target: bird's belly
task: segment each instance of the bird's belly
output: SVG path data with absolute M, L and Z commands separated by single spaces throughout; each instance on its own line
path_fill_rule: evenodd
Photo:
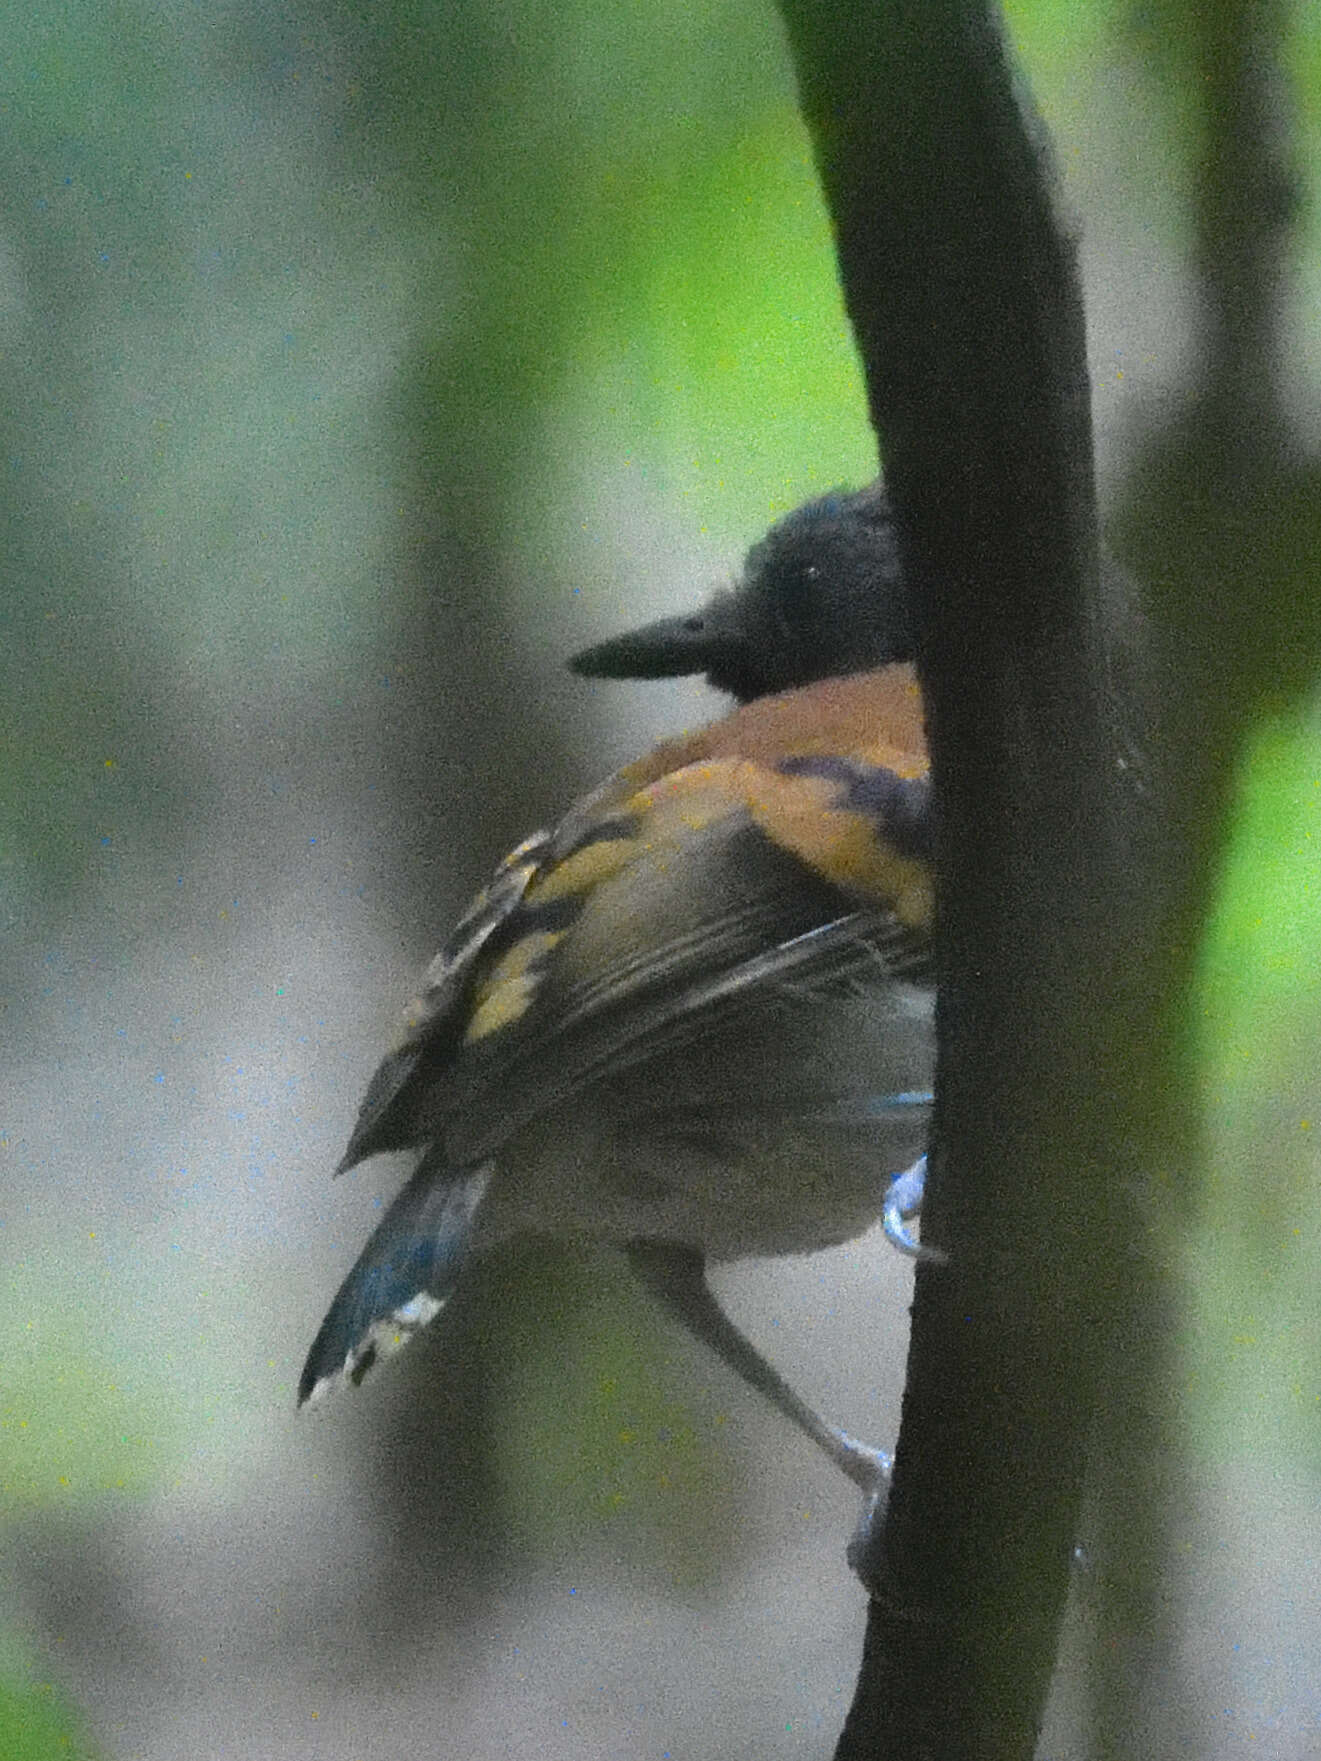
M 525 1230 L 622 1242 L 642 1237 L 682 1243 L 716 1259 L 815 1251 L 851 1239 L 879 1219 L 891 1175 L 907 1167 L 925 1148 L 929 1111 L 919 1098 L 931 1083 L 933 1054 L 930 993 L 892 986 L 883 998 L 795 999 L 790 1007 L 755 1012 L 728 1031 L 693 1039 L 632 1070 L 617 1073 L 519 1132 L 498 1158 L 499 1174 L 491 1196 L 500 1235 Z

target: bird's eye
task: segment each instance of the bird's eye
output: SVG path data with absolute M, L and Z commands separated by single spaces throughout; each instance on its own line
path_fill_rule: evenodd
M 813 564 L 809 564 L 804 571 L 804 578 L 809 583 L 814 584 L 820 579 L 821 571 L 817 565 Z
M 705 620 L 698 615 L 685 620 L 683 626 L 685 633 L 696 635 L 703 633 L 705 626 Z

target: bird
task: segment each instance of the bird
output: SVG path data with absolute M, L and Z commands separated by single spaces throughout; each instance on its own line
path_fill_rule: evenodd
M 934 1057 L 931 967 L 932 825 L 923 714 L 901 584 L 869 490 L 821 498 L 780 523 L 749 554 L 743 581 L 800 557 L 789 599 L 835 593 L 855 610 L 864 670 L 851 669 L 841 640 L 761 640 L 725 599 L 705 670 L 738 700 L 731 713 L 628 764 L 502 860 L 425 973 L 396 1043 L 371 1079 L 337 1172 L 384 1151 L 412 1150 L 417 1164 L 342 1283 L 310 1349 L 299 1385 L 300 1405 L 364 1376 L 436 1317 L 468 1268 L 518 1235 L 594 1240 L 622 1250 L 640 1281 L 680 1321 L 784 1413 L 879 1507 L 888 1481 L 888 1457 L 821 1419 L 722 1311 L 706 1280 L 707 1262 L 810 1251 L 851 1240 L 882 1217 L 895 1240 L 920 1193 Z M 581 670 L 602 676 L 628 657 L 604 644 Z M 869 582 L 883 608 L 860 610 Z M 769 616 L 766 630 L 791 630 L 792 620 Z M 893 1189 L 886 1171 L 912 1163 Z M 882 637 L 889 592 L 891 640 Z

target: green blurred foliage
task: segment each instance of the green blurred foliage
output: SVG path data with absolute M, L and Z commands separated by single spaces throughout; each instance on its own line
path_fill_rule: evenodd
M 1315 1441 L 1321 1413 L 1321 1322 L 1315 1298 L 1321 1243 L 1317 1144 L 1321 1143 L 1321 990 L 1316 983 L 1321 934 L 1321 728 L 1314 710 L 1293 709 L 1265 719 L 1245 744 L 1240 773 L 1239 803 L 1216 907 L 1208 929 L 1190 1027 L 1207 1110 L 1213 1156 L 1201 1182 L 1194 1230 L 1186 1242 L 1190 1321 L 1186 1350 L 1190 1400 L 1188 1421 L 1195 1457 L 1206 1463 L 1260 1456 L 1288 1459 L 1321 1476 Z
M 7 1375 L 0 1396 L 0 1506 L 12 1516 L 23 1508 L 91 1508 L 103 1499 L 158 1491 L 177 1470 L 183 1447 L 184 1414 L 156 1392 L 149 1374 L 145 1389 L 124 1386 L 114 1363 L 91 1356 L 86 1340 L 69 1328 L 53 1328 L 31 1320 L 26 1331 L 10 1338 Z
M 1209 926 L 1202 960 L 1201 1020 L 1194 1023 L 1200 1062 L 1209 1091 L 1222 1106 L 1238 1105 L 1264 1089 L 1270 1073 L 1287 1069 L 1307 1041 L 1298 1031 L 1299 1016 L 1310 1022 L 1317 1008 L 1316 964 L 1321 942 L 1321 732 L 1313 713 L 1296 709 L 1264 721 L 1247 739 L 1240 768 L 1239 806 L 1216 912 Z
M 1048 113 L 1057 86 L 1071 82 L 1104 61 L 1127 9 L 1125 0 L 1101 0 L 1100 4 L 1078 6 L 1071 0 L 1007 0 L 1003 8 L 1011 40 L 1033 82 L 1035 96 Z
M 93 1761 L 95 1752 L 84 1735 L 80 1718 L 69 1709 L 52 1684 L 28 1684 L 0 1679 L 0 1751 L 7 1761 Z

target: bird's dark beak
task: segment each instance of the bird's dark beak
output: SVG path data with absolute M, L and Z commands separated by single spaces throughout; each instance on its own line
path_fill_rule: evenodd
M 570 669 L 584 676 L 611 678 L 661 678 L 705 672 L 727 661 L 739 646 L 736 634 L 712 619 L 708 613 L 699 612 L 690 616 L 665 618 L 584 649 L 569 660 Z

